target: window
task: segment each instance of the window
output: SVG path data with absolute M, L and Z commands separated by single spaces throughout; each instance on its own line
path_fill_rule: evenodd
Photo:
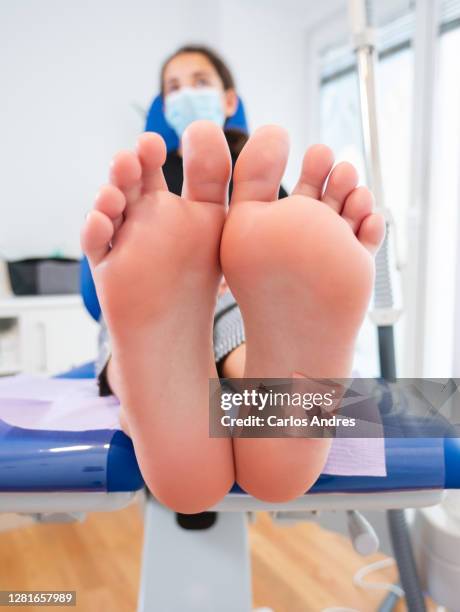
M 460 363 L 460 349 L 455 346 L 453 335 L 455 324 L 455 282 L 458 254 L 458 208 L 460 204 L 460 80 L 458 76 L 458 59 L 460 55 L 460 0 L 439 0 L 439 36 L 433 43 L 432 54 L 438 53 L 437 71 L 435 71 L 433 115 L 426 125 L 420 125 L 417 129 L 433 129 L 432 151 L 426 153 L 427 169 L 431 178 L 431 192 L 426 194 L 428 229 L 428 239 L 418 247 L 427 253 L 427 267 L 421 280 L 425 311 L 418 333 L 423 336 L 423 368 L 419 374 L 432 377 L 458 375 L 453 369 L 455 351 L 459 352 L 455 363 Z M 385 205 L 390 208 L 396 223 L 398 255 L 403 264 L 410 261 L 414 245 L 409 243 L 409 236 L 421 241 L 411 206 L 412 181 L 413 113 L 414 106 L 413 93 L 416 60 L 412 43 L 417 28 L 415 6 L 407 5 L 404 13 L 378 26 L 378 41 L 379 61 L 376 70 L 381 152 Z M 348 46 L 323 49 L 320 59 L 320 138 L 334 149 L 338 160 L 346 159 L 357 165 L 361 181 L 365 181 L 357 75 L 353 56 Z M 375 328 L 367 320 L 359 337 L 355 366 L 363 376 L 375 376 L 379 371 Z M 405 353 L 407 311 L 395 327 L 397 357 L 399 375 L 408 375 L 400 360 Z M 400 280 L 408 288 L 408 267 L 404 267 Z M 456 328 L 460 329 L 460 314 Z
M 385 203 L 390 208 L 395 219 L 397 230 L 396 242 L 398 249 L 398 257 L 404 259 L 407 253 L 406 226 L 409 198 L 410 180 L 411 117 L 413 81 L 413 51 L 410 43 L 414 25 L 413 13 L 403 16 L 380 29 L 378 39 L 379 61 L 376 67 L 381 156 Z M 338 161 L 346 160 L 356 164 L 360 177 L 360 182 L 365 183 L 365 167 L 362 143 L 358 82 L 355 60 L 348 47 L 340 50 L 331 50 L 325 53 L 322 59 L 322 71 L 320 95 L 320 128 L 321 140 L 332 147 Z M 375 327 L 369 320 L 365 320 L 357 345 L 355 367 L 362 376 L 375 376 L 379 374 L 376 333 Z M 404 336 L 404 318 L 396 326 L 396 344 L 397 356 L 401 353 Z
M 454 357 L 460 350 L 455 344 L 453 332 L 455 324 L 455 316 L 460 316 L 455 311 L 455 281 L 458 253 L 458 209 L 460 202 L 459 188 L 460 150 L 460 83 L 458 61 L 460 54 L 460 3 L 449 2 L 444 5 L 445 9 L 453 8 L 456 3 L 459 13 L 451 15 L 445 10 L 440 30 L 437 94 L 435 101 L 435 134 L 433 144 L 431 205 L 429 220 L 430 233 L 427 247 L 430 255 L 428 260 L 427 281 L 426 345 L 425 374 L 432 377 L 439 376 L 459 376 L 458 372 L 453 372 L 453 363 L 459 363 L 459 357 Z

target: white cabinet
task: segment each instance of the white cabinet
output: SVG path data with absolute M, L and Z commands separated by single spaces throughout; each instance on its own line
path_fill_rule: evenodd
M 37 373 L 52 375 L 96 358 L 98 326 L 86 311 L 80 296 L 76 295 L 58 296 L 9 297 L 0 299 L 0 375 L 13 374 L 18 372 Z

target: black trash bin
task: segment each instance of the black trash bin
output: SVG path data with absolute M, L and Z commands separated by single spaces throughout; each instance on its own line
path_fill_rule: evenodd
M 80 262 L 74 259 L 60 258 L 32 258 L 8 262 L 8 268 L 12 291 L 16 296 L 78 294 L 79 292 L 79 276 Z

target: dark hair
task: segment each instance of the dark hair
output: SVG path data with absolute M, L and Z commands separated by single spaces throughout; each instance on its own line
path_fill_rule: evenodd
M 232 74 L 229 68 L 221 57 L 212 49 L 204 45 L 192 44 L 182 46 L 178 49 L 165 60 L 160 71 L 160 88 L 162 95 L 164 92 L 164 73 L 166 68 L 170 61 L 180 55 L 190 53 L 198 53 L 206 57 L 218 74 L 222 82 L 224 90 L 235 89 L 235 82 Z M 224 125 L 224 132 L 231 152 L 233 156 L 237 157 L 241 151 L 248 138 L 247 134 L 238 129 L 232 128 L 226 128 Z

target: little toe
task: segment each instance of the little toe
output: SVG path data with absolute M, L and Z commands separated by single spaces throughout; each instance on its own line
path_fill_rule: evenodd
M 142 187 L 143 193 L 150 193 L 159 190 L 163 191 L 168 190 L 167 184 L 163 174 L 162 167 L 166 160 L 166 147 L 164 142 L 160 135 L 152 132 L 145 132 L 138 138 L 137 149 L 138 156 L 142 167 Z
M 110 174 L 111 183 L 122 191 L 125 196 L 128 206 L 137 200 L 141 193 L 141 185 L 142 169 L 141 164 L 137 155 L 130 151 L 121 151 L 116 154 L 111 163 Z
M 381 214 L 375 213 L 369 215 L 363 219 L 357 234 L 358 239 L 361 243 L 372 255 L 376 254 L 383 241 L 385 234 L 385 222 L 384 218 Z
M 301 174 L 298 182 L 294 189 L 293 193 L 299 195 L 307 196 L 316 199 L 320 199 L 322 194 L 325 182 L 333 166 L 334 158 L 332 150 L 328 147 L 322 144 L 318 144 L 310 147 L 306 152 L 303 159 Z
M 353 190 L 346 199 L 342 212 L 342 216 L 349 224 L 353 232 L 356 234 L 364 218 L 371 214 L 373 209 L 374 203 L 373 195 L 367 187 L 361 186 Z
M 114 232 L 113 222 L 109 217 L 98 210 L 92 210 L 88 215 L 81 231 L 81 244 L 83 252 L 86 254 L 92 267 L 96 266 L 103 259 L 110 249 L 110 245 Z
M 330 175 L 323 195 L 321 200 L 338 213 L 341 213 L 345 200 L 358 183 L 358 175 L 356 170 L 353 165 L 347 162 L 341 162 L 333 169 Z

